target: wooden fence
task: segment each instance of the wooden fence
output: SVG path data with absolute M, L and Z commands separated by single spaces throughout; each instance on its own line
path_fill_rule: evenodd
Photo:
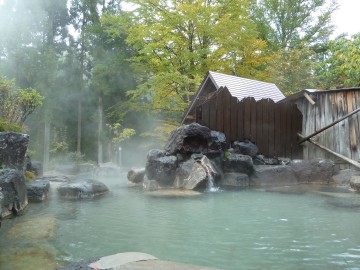
M 302 115 L 295 105 L 286 103 L 277 104 L 269 99 L 264 99 L 256 102 L 254 98 L 247 98 L 241 101 L 231 95 L 226 87 L 219 89 L 217 93 L 196 108 L 196 122 L 206 126 L 213 130 L 224 132 L 226 136 L 228 143 L 236 141 L 250 140 L 258 146 L 259 152 L 267 157 L 275 157 L 302 158 L 302 148 L 297 144 L 298 138 L 297 133 L 302 131 Z

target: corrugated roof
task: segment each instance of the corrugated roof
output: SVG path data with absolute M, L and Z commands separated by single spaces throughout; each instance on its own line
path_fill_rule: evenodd
M 227 87 L 231 95 L 241 100 L 248 97 L 253 97 L 256 101 L 269 98 L 276 102 L 277 102 L 285 98 L 282 92 L 278 89 L 276 85 L 272 83 L 263 82 L 255 80 L 243 78 L 231 75 L 228 75 L 211 71 L 209 71 L 209 76 L 218 90 L 221 87 Z

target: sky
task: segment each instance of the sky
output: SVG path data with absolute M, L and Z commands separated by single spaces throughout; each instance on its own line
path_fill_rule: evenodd
M 339 8 L 333 15 L 333 22 L 336 27 L 335 31 L 334 36 L 338 36 L 340 34 L 344 32 L 348 33 L 350 35 L 360 32 L 360 24 L 358 21 L 360 6 L 360 0 L 338 0 Z

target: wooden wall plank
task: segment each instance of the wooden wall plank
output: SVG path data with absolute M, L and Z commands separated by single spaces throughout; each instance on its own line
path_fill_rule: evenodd
M 253 98 L 246 98 L 244 101 L 244 106 L 245 104 L 244 111 L 244 135 L 245 139 L 247 139 L 251 140 L 251 103 Z
M 274 156 L 277 157 L 284 157 L 283 145 L 281 141 L 281 115 L 282 107 L 284 106 L 283 104 L 279 104 L 279 105 L 274 107 L 274 151 Z
M 208 103 L 209 103 L 209 107 L 210 111 L 209 112 L 209 125 L 208 127 L 213 130 L 216 130 L 217 112 L 217 99 L 215 95 Z
M 244 132 L 244 113 L 245 105 L 244 101 L 238 101 L 237 114 L 237 140 L 242 141 L 244 140 L 245 133 Z
M 263 105 L 263 111 L 262 134 L 262 141 L 261 139 L 262 152 L 265 156 L 269 156 L 269 107 L 269 100 L 267 99 L 263 99 L 261 103 L 261 100 L 259 103 Z
M 257 102 L 253 99 L 251 99 L 250 106 L 250 122 L 251 120 L 250 129 L 250 137 L 249 139 L 254 142 L 256 141 L 257 135 L 257 127 L 259 124 L 257 121 L 257 110 L 258 102 Z
M 268 102 L 268 111 L 269 119 L 268 124 L 269 122 L 268 131 L 268 157 L 275 157 L 275 117 L 274 108 L 276 105 L 273 101 L 269 99 Z
M 227 88 L 226 87 L 223 91 L 223 100 L 224 122 L 224 133 L 228 136 L 226 137 L 230 137 L 231 129 L 231 95 Z
M 220 88 L 218 91 L 217 97 L 217 101 L 216 120 L 216 131 L 220 131 L 223 132 L 224 130 L 224 118 L 223 95 L 223 88 Z
M 264 154 L 263 135 L 263 110 L 264 104 L 263 100 L 261 100 L 257 102 L 256 111 L 256 137 L 252 139 L 258 147 L 259 149 L 259 153 Z
M 237 106 L 238 105 L 237 98 L 233 97 L 232 96 L 230 105 L 231 109 L 230 116 L 231 117 L 230 126 L 231 131 L 230 132 L 230 143 L 236 140 L 237 138 L 237 125 L 238 121 Z

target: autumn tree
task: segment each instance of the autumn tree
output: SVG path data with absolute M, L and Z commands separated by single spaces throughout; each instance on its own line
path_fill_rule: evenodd
M 156 110 L 169 113 L 176 112 L 176 116 L 183 112 L 207 71 L 214 70 L 245 77 L 258 78 L 263 77 L 261 67 L 265 42 L 259 40 L 255 30 L 255 26 L 249 18 L 250 5 L 247 0 L 231 1 L 198 0 L 194 1 L 173 1 L 136 0 L 127 2 L 135 5 L 136 9 L 121 17 L 109 17 L 105 20 L 108 26 L 107 31 L 114 34 L 118 31 L 120 25 L 126 25 L 121 29 L 127 29 L 128 36 L 127 41 L 137 53 L 131 60 L 137 72 L 137 76 L 140 83 L 136 90 L 127 92 L 137 101 L 137 106 L 152 110 Z
M 333 89 L 351 87 L 360 87 L 360 33 L 350 36 L 342 35 L 329 43 L 329 47 L 325 54 L 324 61 L 320 62 L 316 69 L 317 83 L 317 87 L 324 89 Z
M 269 73 L 272 82 L 278 85 L 281 90 L 288 94 L 299 91 L 306 88 L 310 88 L 314 86 L 314 68 L 316 63 L 321 60 L 325 51 L 334 27 L 331 23 L 331 16 L 337 7 L 336 0 L 329 1 L 325 0 L 260 0 L 258 1 L 252 1 L 252 18 L 256 23 L 260 38 L 266 41 L 272 53 L 272 59 L 269 63 Z

